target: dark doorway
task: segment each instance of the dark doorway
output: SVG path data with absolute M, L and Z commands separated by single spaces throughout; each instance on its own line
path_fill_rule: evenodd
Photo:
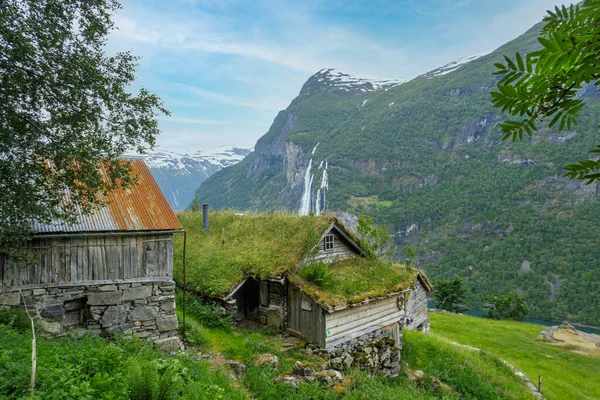
M 238 311 L 237 320 L 244 318 L 251 320 L 259 320 L 260 312 L 259 308 L 260 294 L 260 286 L 259 281 L 248 277 L 242 288 L 241 287 L 236 296 Z

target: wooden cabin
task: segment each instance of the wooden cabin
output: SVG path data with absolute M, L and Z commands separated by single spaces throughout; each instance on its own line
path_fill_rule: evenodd
M 190 288 L 209 297 L 220 298 L 237 320 L 247 319 L 285 330 L 290 334 L 304 338 L 324 351 L 332 354 L 350 343 L 381 337 L 392 338 L 397 349 L 401 346 L 401 332 L 402 328 L 427 330 L 430 326 L 427 311 L 427 295 L 432 289 L 426 278 L 419 270 L 381 261 L 364 248 L 364 244 L 337 219 L 330 216 L 297 216 L 243 215 L 235 216 L 230 213 L 212 213 L 211 228 L 199 236 L 188 236 L 188 246 L 199 247 L 200 252 L 215 253 L 201 260 L 188 263 L 188 271 L 195 269 L 194 275 L 206 277 L 194 287 L 193 281 Z M 249 247 L 260 247 L 268 254 L 295 254 L 297 258 L 278 260 L 269 265 L 270 259 L 240 260 L 237 255 Z M 216 296 L 210 280 L 227 276 L 240 276 L 222 296 Z M 326 285 L 312 281 L 307 271 L 314 267 L 329 271 L 334 284 Z M 188 223 L 199 225 L 190 214 L 184 218 L 184 227 Z M 368 271 L 376 271 L 377 280 L 370 280 Z M 311 247 L 305 247 L 308 240 L 313 237 L 317 239 Z M 214 268 L 228 268 L 217 274 Z M 350 290 L 340 290 L 345 285 Z M 223 243 L 219 247 L 219 236 Z M 214 293 L 202 292 L 207 289 Z
M 60 334 L 72 329 L 82 329 L 110 337 L 115 333 L 128 333 L 147 338 L 168 349 L 179 348 L 176 330 L 177 320 L 174 310 L 175 285 L 173 279 L 173 234 L 183 229 L 143 161 L 137 159 L 130 161 L 139 183 L 126 189 L 116 189 L 106 197 L 106 206 L 96 209 L 89 215 L 77 215 L 74 223 L 54 222 L 48 224 L 34 223 L 35 236 L 26 245 L 25 250 L 34 256 L 34 263 L 16 262 L 0 254 L 0 306 L 19 307 L 26 303 L 39 320 L 41 328 L 52 334 Z

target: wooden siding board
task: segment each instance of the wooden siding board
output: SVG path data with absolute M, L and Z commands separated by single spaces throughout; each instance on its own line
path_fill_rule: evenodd
M 329 348 L 335 345 L 399 321 L 404 317 L 405 313 L 397 307 L 397 296 L 370 303 L 362 306 L 344 310 L 326 315 L 326 319 L 325 323 L 328 336 L 326 339 L 327 347 Z
M 334 244 L 333 249 L 329 250 L 325 250 L 325 237 L 323 237 L 319 243 L 318 253 L 310 260 L 313 261 L 332 262 L 337 259 L 349 258 L 359 253 L 353 246 L 348 244 L 345 238 L 341 235 L 334 228 L 330 233 L 334 235 Z
M 294 331 L 300 333 L 301 336 L 310 342 L 324 348 L 325 346 L 325 319 L 323 309 L 309 297 L 305 295 L 296 287 L 292 284 L 288 284 L 288 327 Z M 306 302 L 312 306 L 310 311 L 302 309 L 302 302 Z
M 408 325 L 409 329 L 413 329 L 417 327 L 428 318 L 427 301 L 427 292 L 419 280 L 414 284 L 414 288 L 411 292 L 408 301 L 407 305 L 408 315 L 413 321 Z
M 172 234 L 161 235 L 105 236 L 62 238 L 37 238 L 26 244 L 25 250 L 34 253 L 37 263 L 27 266 L 21 262 L 15 262 L 0 255 L 0 282 L 7 287 L 50 283 L 107 280 L 118 280 L 160 276 L 172 276 L 173 263 L 172 259 L 173 249 Z M 144 245 L 150 248 L 148 256 L 144 257 Z M 147 262 L 148 266 L 142 264 L 141 260 Z

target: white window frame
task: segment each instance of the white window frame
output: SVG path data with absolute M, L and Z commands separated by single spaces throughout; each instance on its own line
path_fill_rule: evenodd
M 334 249 L 335 235 L 331 234 L 327 234 L 324 239 L 324 250 L 327 251 L 331 251 Z

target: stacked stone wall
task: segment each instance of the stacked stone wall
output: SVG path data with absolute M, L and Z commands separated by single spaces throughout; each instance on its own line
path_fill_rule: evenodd
M 386 377 L 394 377 L 398 376 L 400 368 L 400 354 L 402 338 L 400 330 L 400 336 L 397 340 L 390 336 L 389 332 L 377 330 L 373 332 L 348 341 L 336 346 L 329 352 L 322 350 L 321 354 L 329 357 L 328 366 L 329 368 L 343 371 L 355 367 L 368 370 L 373 374 L 380 372 Z
M 178 321 L 175 312 L 175 285 L 173 281 L 145 281 L 143 282 L 120 282 L 99 284 L 89 283 L 78 285 L 50 285 L 34 287 L 28 286 L 24 288 L 6 288 L 0 292 L 0 306 L 12 308 L 26 307 L 37 323 L 43 334 L 58 336 L 68 332 L 83 333 L 88 332 L 110 338 L 116 334 L 131 335 L 150 340 L 167 351 L 175 351 L 181 346 L 177 334 Z

